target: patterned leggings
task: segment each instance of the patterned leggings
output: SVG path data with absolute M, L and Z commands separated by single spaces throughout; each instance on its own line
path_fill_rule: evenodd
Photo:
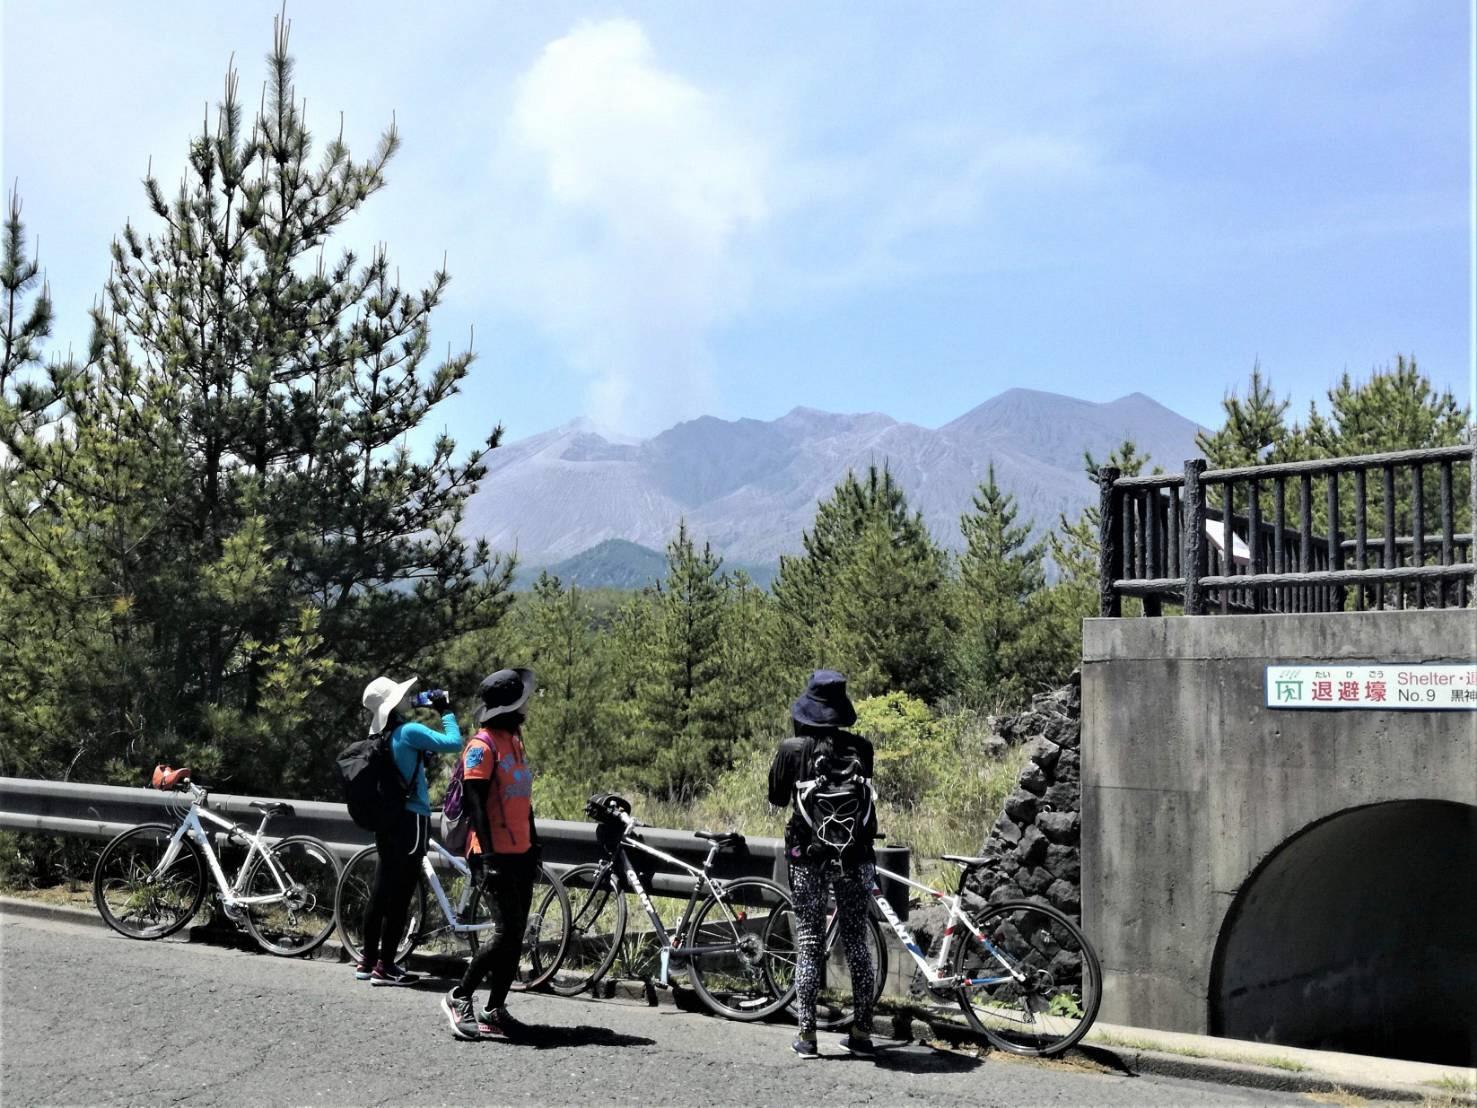
M 822 965 L 828 894 L 834 872 L 829 867 L 791 863 L 790 880 L 796 917 L 798 958 L 796 977 L 799 1028 L 803 1036 L 813 1038 L 816 1028 L 816 1005 Z M 839 931 L 850 971 L 854 1001 L 853 1033 L 859 1037 L 871 1034 L 876 972 L 866 946 L 866 922 L 875 870 L 869 862 L 852 868 L 834 878 L 835 894 L 840 914 Z

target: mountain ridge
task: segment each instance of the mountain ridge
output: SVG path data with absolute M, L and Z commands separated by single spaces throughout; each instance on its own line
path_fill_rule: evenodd
M 730 561 L 772 566 L 781 554 L 795 552 L 819 502 L 851 469 L 861 471 L 871 463 L 888 466 L 939 541 L 948 548 L 960 547 L 959 516 L 970 510 L 972 495 L 993 462 L 998 483 L 1017 498 L 1022 518 L 1042 531 L 1054 526 L 1060 513 L 1073 517 L 1097 497 L 1083 469 L 1083 451 L 1102 457 L 1127 437 L 1165 469 L 1174 470 L 1195 455 L 1196 424 L 1140 392 L 1099 403 L 1028 388 L 1010 388 L 934 429 L 876 412 L 840 413 L 799 406 L 773 420 L 703 416 L 680 422 L 642 441 L 599 430 L 585 418 L 501 446 L 483 456 L 488 473 L 467 506 L 461 529 L 469 538 L 486 537 L 496 549 L 517 549 L 526 564 L 553 565 L 614 539 L 661 551 L 683 518 L 698 542 L 707 541 Z

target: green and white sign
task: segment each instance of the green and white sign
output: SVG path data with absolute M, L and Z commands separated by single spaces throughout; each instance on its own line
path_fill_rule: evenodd
M 1356 666 L 1325 664 L 1321 665 L 1269 665 L 1266 669 L 1266 706 L 1270 708 L 1362 709 L 1371 710 L 1477 710 L 1477 664 L 1393 664 Z

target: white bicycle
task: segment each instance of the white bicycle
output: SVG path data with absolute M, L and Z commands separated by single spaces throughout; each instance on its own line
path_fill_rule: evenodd
M 864 940 L 875 969 L 875 997 L 881 995 L 887 971 L 887 948 L 876 915 L 880 913 L 919 970 L 925 988 L 935 999 L 957 1003 L 971 1027 L 997 1048 L 1015 1054 L 1044 1056 L 1061 1053 L 1079 1041 L 1095 1021 L 1101 997 L 1101 968 L 1091 943 L 1065 914 L 1047 904 L 1025 900 L 986 905 L 976 911 L 965 908 L 965 878 L 970 870 L 986 863 L 985 857 L 941 856 L 961 868 L 959 887 L 953 896 L 878 866 L 870 888 L 874 912 L 866 921 Z M 825 927 L 817 1026 L 835 1028 L 849 1023 L 854 1005 L 848 968 L 839 938 L 839 920 L 832 902 Z M 880 879 L 894 880 L 939 902 L 949 911 L 937 953 L 930 961 L 880 889 Z M 797 958 L 797 933 L 793 913 L 773 916 L 764 937 L 765 968 L 777 990 L 793 990 Z
M 409 903 L 405 931 L 396 945 L 395 960 L 401 962 L 416 950 L 437 955 L 461 957 L 476 953 L 481 941 L 501 926 L 494 897 L 472 881 L 469 864 L 431 837 L 427 853 L 422 858 L 420 879 Z M 564 886 L 553 872 L 544 866 L 535 881 L 519 964 L 512 986 L 515 990 L 537 989 L 546 984 L 558 969 L 568 944 L 570 908 Z M 337 922 L 346 952 L 356 964 L 363 952 L 363 921 L 373 889 L 378 860 L 378 848 L 369 846 L 356 853 L 344 867 L 335 898 Z M 439 910 L 439 920 L 431 910 L 432 901 Z M 495 866 L 487 879 L 497 881 Z
M 207 865 L 226 916 L 246 930 L 263 949 L 281 956 L 304 955 L 319 946 L 334 929 L 334 893 L 341 868 L 328 845 L 311 836 L 297 835 L 271 842 L 264 833 L 272 817 L 294 814 L 291 804 L 251 802 L 263 815 L 255 834 L 207 809 L 208 790 L 189 781 L 189 769 L 170 770 L 161 766 L 154 775 L 153 787 L 178 791 L 182 802 L 177 808 L 178 824 L 144 823 L 120 833 L 103 848 L 94 873 L 94 902 L 105 923 L 130 939 L 153 940 L 175 933 L 198 915 L 205 894 Z M 225 831 L 231 841 L 248 846 L 234 880 L 227 879 L 205 827 L 206 821 Z

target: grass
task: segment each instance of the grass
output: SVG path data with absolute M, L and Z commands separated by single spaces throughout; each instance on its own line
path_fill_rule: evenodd
M 982 759 L 978 753 L 978 735 L 960 734 L 933 752 L 925 789 L 914 803 L 888 803 L 884 783 L 877 817 L 887 846 L 907 846 L 912 852 L 911 877 L 952 893 L 958 882 L 958 867 L 937 859 L 944 853 L 976 855 L 1002 809 L 1005 797 L 1014 789 L 1027 757 L 1023 747 L 1012 748 L 998 759 Z M 736 830 L 750 836 L 782 837 L 789 810 L 771 808 L 767 801 L 767 779 L 773 748 L 755 749 L 716 782 L 710 791 L 689 804 L 666 802 L 647 796 L 630 796 L 637 817 L 650 826 L 714 830 Z
M 1477 1079 L 1451 1074 L 1422 1082 L 1426 1086 L 1435 1088 L 1445 1092 L 1469 1096 L 1477 1096 Z
M 27 886 L 6 887 L 0 884 L 0 894 L 57 906 L 84 908 L 89 910 L 93 909 L 92 887 L 90 882 L 71 879 L 54 886 L 42 888 Z
M 1303 1072 L 1312 1069 L 1306 1063 L 1284 1056 L 1258 1056 L 1208 1050 L 1201 1048 L 1169 1044 L 1149 1039 L 1120 1036 L 1112 1033 L 1103 1033 L 1093 1037 L 1091 1041 L 1098 1044 L 1165 1053 L 1183 1056 L 1212 1059 L 1273 1068 L 1291 1072 Z

